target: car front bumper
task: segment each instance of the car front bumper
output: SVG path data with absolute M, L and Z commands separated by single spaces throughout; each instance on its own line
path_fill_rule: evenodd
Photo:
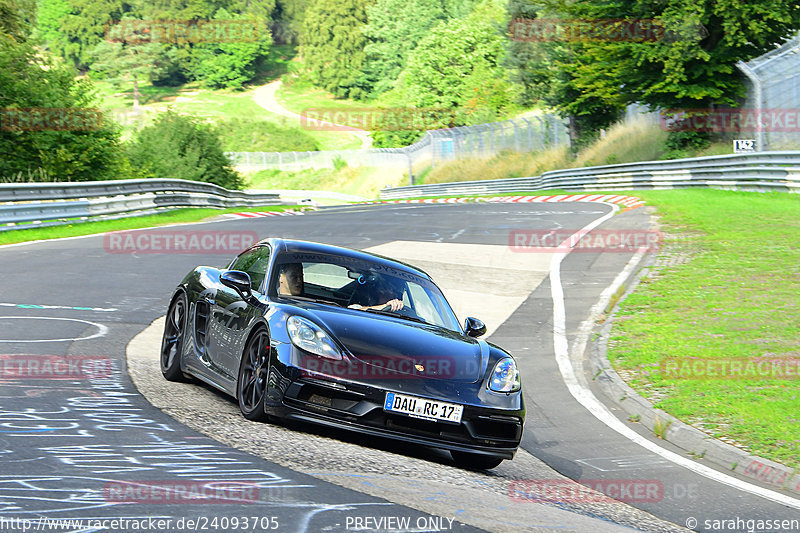
M 402 379 L 346 380 L 316 375 L 312 376 L 293 366 L 280 363 L 281 358 L 275 358 L 270 370 L 268 392 L 265 403 L 265 411 L 270 415 L 285 419 L 312 423 L 439 448 L 494 456 L 509 459 L 513 457 L 521 441 L 525 412 L 521 391 L 509 394 L 496 393 L 486 390 L 483 383 L 468 384 L 429 379 Z M 463 405 L 461 423 L 455 423 L 423 419 L 386 411 L 383 407 L 387 391 Z

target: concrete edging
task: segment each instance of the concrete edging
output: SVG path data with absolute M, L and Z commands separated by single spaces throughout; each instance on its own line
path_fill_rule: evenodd
M 605 321 L 594 331 L 600 333 L 596 339 L 588 341 L 588 369 L 593 383 L 597 385 L 608 400 L 658 436 L 682 449 L 696 460 L 706 460 L 727 470 L 778 489 L 800 495 L 800 471 L 768 459 L 751 454 L 741 449 L 721 441 L 655 407 L 626 383 L 613 368 L 607 356 L 607 344 L 619 305 L 650 273 L 654 256 L 650 255 L 648 259 L 649 263 L 635 271 L 622 284 L 620 288 L 625 293 L 608 311 Z

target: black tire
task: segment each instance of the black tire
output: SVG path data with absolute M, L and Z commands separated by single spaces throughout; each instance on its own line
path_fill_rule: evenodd
M 165 327 L 161 346 L 160 365 L 163 376 L 170 381 L 188 381 L 181 370 L 181 356 L 185 335 L 188 314 L 186 296 L 181 292 L 172 302 L 167 313 Z
M 451 451 L 451 454 L 454 460 L 459 467 L 471 470 L 490 470 L 500 465 L 504 459 L 504 458 L 467 452 Z
M 267 390 L 267 376 L 269 364 L 268 353 L 270 344 L 268 334 L 265 329 L 259 329 L 249 340 L 242 356 L 237 383 L 237 398 L 242 415 L 249 420 L 256 421 L 266 421 L 268 417 L 264 410 L 264 400 Z

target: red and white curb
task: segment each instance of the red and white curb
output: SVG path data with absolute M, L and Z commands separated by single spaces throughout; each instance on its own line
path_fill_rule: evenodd
M 241 219 L 256 218 L 276 216 L 286 216 L 301 215 L 305 214 L 305 211 L 297 211 L 291 210 L 292 211 L 269 212 L 247 212 L 233 213 L 222 215 L 228 218 L 236 218 Z
M 621 195 L 583 194 L 570 194 L 568 195 L 524 196 L 467 197 L 436 198 L 430 199 L 416 199 L 372 201 L 361 203 L 368 204 L 433 203 L 463 203 L 471 201 L 480 202 L 513 203 L 568 202 L 600 202 L 621 205 L 631 209 L 642 205 L 646 203 L 637 197 Z

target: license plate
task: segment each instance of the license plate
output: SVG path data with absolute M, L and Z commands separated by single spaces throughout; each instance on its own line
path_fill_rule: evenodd
M 406 414 L 412 417 L 430 420 L 443 421 L 456 423 L 460 423 L 463 411 L 463 406 L 455 404 L 412 396 L 405 395 L 392 392 L 387 392 L 384 405 L 384 410 L 389 412 Z

